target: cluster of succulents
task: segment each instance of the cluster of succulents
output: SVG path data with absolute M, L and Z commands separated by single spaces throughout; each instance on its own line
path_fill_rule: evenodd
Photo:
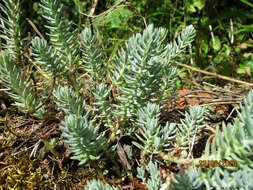
M 187 160 L 188 156 L 182 153 L 179 158 L 173 158 L 172 151 L 177 147 L 182 147 L 186 153 L 191 151 L 192 143 L 198 141 L 199 135 L 205 127 L 205 120 L 208 114 L 208 109 L 198 106 L 191 107 L 179 124 L 168 121 L 164 124 L 161 123 L 161 112 L 164 108 L 169 97 L 176 93 L 176 83 L 178 72 L 175 61 L 191 43 L 195 36 L 195 31 L 192 25 L 186 27 L 172 43 L 166 43 L 167 30 L 163 28 L 156 28 L 152 24 L 147 26 L 142 33 L 138 33 L 129 38 L 123 47 L 119 49 L 117 55 L 112 62 L 105 60 L 102 50 L 97 42 L 96 37 L 89 28 L 84 28 L 80 34 L 63 15 L 62 11 L 63 7 L 59 0 L 41 0 L 43 15 L 47 22 L 48 36 L 49 41 L 39 37 L 34 37 L 31 43 L 32 55 L 32 62 L 36 65 L 37 75 L 46 76 L 50 83 L 39 83 L 41 88 L 35 90 L 33 84 L 22 67 L 26 67 L 21 60 L 25 60 L 22 35 L 20 4 L 18 0 L 3 0 L 0 6 L 4 16 L 0 16 L 1 26 L 1 40 L 5 42 L 0 54 L 0 80 L 8 89 L 8 93 L 14 100 L 17 107 L 26 114 L 34 114 L 42 118 L 47 111 L 43 103 L 50 101 L 65 113 L 65 117 L 61 124 L 63 138 L 68 145 L 73 159 L 78 160 L 80 164 L 88 164 L 95 160 L 108 159 L 117 154 L 110 154 L 115 150 L 116 140 L 122 134 L 131 136 L 134 140 L 132 145 L 141 152 L 142 163 L 147 165 L 139 167 L 137 177 L 151 190 L 161 189 L 163 185 L 157 164 L 163 162 L 168 163 L 177 159 L 182 163 Z M 205 152 L 200 159 L 193 159 L 192 163 L 197 163 L 198 160 L 235 160 L 239 163 L 237 170 L 220 168 L 210 171 L 189 169 L 175 175 L 171 185 L 171 189 L 210 189 L 214 187 L 218 189 L 251 189 L 250 179 L 253 171 L 253 92 L 251 92 L 241 105 L 241 112 L 232 124 L 223 125 L 222 130 L 217 127 L 215 140 L 207 142 Z M 92 180 L 83 189 L 118 189 L 100 181 Z M 85 92 L 84 85 L 89 88 Z M 43 80 L 41 76 L 38 80 Z

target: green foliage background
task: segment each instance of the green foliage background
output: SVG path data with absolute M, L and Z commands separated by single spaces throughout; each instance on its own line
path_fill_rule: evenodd
M 244 78 L 248 80 L 252 80 L 253 68 L 252 43 L 253 21 L 253 4 L 248 0 L 155 0 L 131 0 L 127 1 L 119 0 L 105 0 L 98 1 L 92 21 L 94 29 L 100 41 L 103 41 L 104 50 L 108 53 L 107 56 L 113 52 L 128 39 L 131 34 L 141 31 L 145 26 L 144 19 L 147 24 L 152 23 L 156 26 L 160 26 L 169 29 L 168 40 L 172 40 L 186 25 L 193 24 L 198 32 L 198 38 L 192 48 L 192 53 L 191 57 L 196 66 L 225 75 Z M 63 0 L 64 8 L 64 16 L 79 26 L 80 30 L 84 28 L 83 26 L 91 23 L 87 16 L 91 8 L 93 1 L 91 0 L 84 1 L 80 0 Z M 25 16 L 31 19 L 42 33 L 46 33 L 45 29 L 42 25 L 46 24 L 41 15 L 42 11 L 37 0 L 33 1 L 25 0 L 22 3 Z M 212 26 L 213 38 L 209 27 L 210 24 Z M 231 21 L 233 26 L 233 31 L 231 31 Z M 33 32 L 31 28 L 27 28 L 27 30 Z M 114 7 L 117 3 L 119 5 Z

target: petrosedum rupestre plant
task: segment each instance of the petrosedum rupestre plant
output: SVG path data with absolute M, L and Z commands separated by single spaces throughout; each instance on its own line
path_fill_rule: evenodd
M 176 124 L 174 123 L 166 123 L 164 127 L 159 124 L 160 115 L 161 113 L 159 105 L 148 103 L 147 106 L 142 109 L 139 110 L 138 114 L 138 118 L 137 122 L 140 127 L 138 132 L 136 134 L 137 138 L 140 142 L 133 142 L 133 144 L 139 148 L 142 152 L 142 156 L 144 157 L 147 155 L 154 155 L 159 154 L 159 151 L 164 151 L 168 152 L 172 150 L 172 146 L 171 143 L 175 137 L 176 133 Z
M 191 107 L 179 124 L 167 122 L 163 125 L 159 120 L 167 98 L 176 92 L 175 88 L 178 72 L 174 61 L 194 39 L 195 31 L 192 25 L 186 27 L 172 43 L 166 44 L 167 29 L 157 28 L 151 24 L 141 33 L 134 34 L 118 52 L 111 65 L 104 57 L 95 36 L 88 27 L 80 34 L 63 15 L 63 7 L 59 0 L 41 0 L 41 6 L 43 10 L 43 16 L 47 21 L 46 25 L 49 41 L 35 36 L 32 41 L 32 59 L 40 75 L 45 76 L 53 83 L 39 83 L 43 93 L 35 91 L 33 84 L 28 78 L 21 66 L 21 62 L 24 58 L 22 44 L 20 17 L 20 4 L 18 0 L 5 0 L 0 3 L 2 14 L 0 18 L 1 24 L 1 38 L 4 44 L 0 56 L 0 80 L 8 89 L 8 94 L 15 100 L 15 104 L 25 113 L 35 113 L 41 108 L 47 109 L 42 103 L 54 102 L 58 108 L 64 111 L 65 115 L 64 121 L 61 123 L 62 135 L 72 154 L 72 159 L 80 160 L 80 164 L 87 164 L 91 161 L 105 159 L 114 159 L 116 154 L 113 154 L 119 134 L 130 135 L 134 138 L 133 144 L 140 149 L 144 166 L 138 169 L 138 176 L 149 190 L 164 188 L 164 184 L 159 180 L 160 176 L 157 161 L 184 163 L 188 162 L 183 154 L 178 157 L 173 156 L 172 152 L 179 147 L 183 147 L 189 154 L 194 143 L 198 141 L 200 132 L 205 126 L 204 120 L 207 116 L 208 110 L 199 106 Z M 222 130 L 217 127 L 215 140 L 207 143 L 204 155 L 200 158 L 192 160 L 196 165 L 200 159 L 223 160 L 221 159 L 236 160 L 238 164 L 238 170 L 230 169 L 217 169 L 210 171 L 189 169 L 176 175 L 171 185 L 171 189 L 210 189 L 214 187 L 218 189 L 253 189 L 248 179 L 252 178 L 253 136 L 253 92 L 251 92 L 242 104 L 239 116 L 233 124 L 223 125 Z M 118 189 L 95 180 L 88 183 L 85 189 Z M 84 90 L 84 86 L 89 88 Z M 47 91 L 50 86 L 51 91 Z M 155 163 L 150 162 L 155 159 Z
M 38 104 L 39 104 L 38 99 L 35 94 L 33 90 L 31 81 L 27 81 L 25 76 L 18 67 L 14 64 L 14 60 L 13 59 L 9 53 L 5 51 L 1 51 L 0 58 L 0 71 L 1 77 L 0 75 L 1 80 L 5 85 L 9 91 L 7 91 L 10 96 L 11 97 L 15 100 L 15 104 L 14 105 L 18 107 L 22 112 L 27 113 L 32 113 L 35 109 Z
M 22 112 L 27 113 L 33 113 L 38 105 L 39 106 L 38 96 L 35 93 L 31 81 L 27 80 L 27 76 L 25 76 L 24 72 L 18 67 L 22 64 L 24 50 L 22 34 L 23 34 L 21 19 L 20 3 L 19 0 L 4 0 L 0 2 L 0 8 L 1 12 L 0 17 L 0 33 L 1 43 L 2 49 L 0 55 L 0 79 L 5 85 L 8 90 L 8 94 L 15 100 L 15 104 Z
M 4 0 L 0 2 L 0 8 L 1 12 L 0 19 L 0 37 L 2 42 L 5 42 L 1 44 L 4 49 L 8 49 L 8 52 L 12 58 L 12 60 L 16 62 L 16 63 L 20 63 L 22 58 L 23 39 L 22 37 L 23 33 L 21 19 L 20 1 L 18 0 Z
M 139 146 L 147 140 L 151 144 L 150 136 L 156 135 L 154 149 L 147 150 L 149 152 L 163 148 L 169 148 L 171 137 L 174 133 L 175 126 L 168 124 L 164 127 L 158 125 L 158 117 L 141 121 L 142 116 L 138 116 L 139 110 L 145 110 L 147 103 L 163 106 L 163 102 L 169 95 L 173 94 L 176 84 L 177 70 L 173 62 L 177 57 L 193 40 L 195 33 L 193 26 L 187 26 L 173 43 L 166 44 L 167 29 L 161 28 L 156 28 L 151 24 L 141 33 L 136 34 L 125 43 L 125 47 L 120 49 L 111 67 L 105 67 L 102 51 L 98 47 L 97 40 L 89 28 L 85 28 L 82 33 L 78 35 L 77 30 L 72 30 L 72 23 L 67 21 L 64 17 L 62 4 L 57 0 L 41 0 L 43 15 L 47 22 L 46 27 L 48 31 L 49 42 L 42 38 L 36 37 L 32 40 L 32 57 L 40 73 L 53 81 L 51 85 L 53 99 L 50 94 L 45 91 L 41 93 L 48 96 L 39 96 L 33 90 L 32 82 L 26 81 L 22 69 L 18 69 L 17 60 L 20 55 L 20 46 L 17 42 L 21 42 L 19 31 L 21 27 L 18 21 L 20 20 L 19 1 L 11 0 L 6 0 L 1 8 L 8 18 L 1 17 L 2 25 L 2 32 L 7 32 L 8 39 L 16 41 L 9 43 L 5 37 L 5 51 L 1 53 L 0 66 L 1 80 L 9 90 L 10 95 L 14 98 L 21 111 L 31 113 L 37 111 L 45 100 L 54 100 L 57 106 L 65 112 L 65 118 L 62 124 L 63 137 L 70 147 L 74 159 L 78 159 L 82 165 L 92 160 L 100 159 L 103 151 L 106 152 L 113 147 L 114 138 L 110 138 L 112 141 L 106 139 L 104 131 L 109 129 L 111 137 L 115 137 L 120 132 L 136 131 L 136 124 L 143 127 L 144 137 L 138 136 L 140 141 Z M 82 88 L 86 82 L 91 85 L 91 94 L 81 94 Z M 39 83 L 45 85 L 47 91 L 50 84 L 46 83 Z M 83 80 L 82 76 L 92 80 L 88 82 Z M 100 123 L 106 129 L 100 130 Z M 149 121 L 152 121 L 152 126 L 147 126 Z M 93 103 L 87 105 L 86 100 Z M 109 82 L 103 78 L 110 78 Z M 151 132 L 145 131 L 145 127 Z M 158 132 L 154 131 L 157 126 Z M 12 35 L 17 38 L 12 39 Z
M 115 63 L 111 76 L 113 85 L 115 85 L 119 92 L 117 99 L 120 103 L 117 107 L 117 112 L 115 112 L 123 121 L 132 120 L 136 117 L 138 110 L 146 105 L 148 101 L 161 104 L 165 97 L 166 99 L 166 94 L 171 95 L 176 84 L 176 79 L 178 73 L 176 67 L 172 64 L 174 60 L 193 40 L 195 33 L 193 26 L 188 26 L 178 37 L 174 42 L 167 45 L 165 42 L 167 30 L 163 28 L 156 28 L 152 25 L 149 25 L 143 32 L 142 34 L 139 33 L 130 38 L 125 44 L 125 48 L 123 48 L 119 51 L 114 63 Z
M 183 164 L 187 165 L 192 164 L 190 168 L 175 174 L 168 184 L 167 182 L 162 183 L 159 172 L 156 164 L 150 163 L 146 166 L 137 169 L 138 174 L 137 176 L 146 185 L 148 190 L 172 189 L 173 190 L 207 190 L 211 189 L 226 190 L 248 190 L 253 189 L 252 181 L 253 173 L 253 132 L 253 90 L 244 99 L 241 105 L 241 110 L 233 123 L 223 124 L 221 129 L 217 125 L 215 140 L 207 142 L 204 154 L 200 158 L 186 159 L 183 157 L 171 157 L 169 151 L 167 155 L 160 154 L 164 161 L 174 162 L 179 164 Z M 191 139 L 198 138 L 198 133 L 195 137 L 195 131 L 200 132 L 203 127 L 203 120 L 207 113 L 207 109 L 197 106 L 190 108 L 189 113 L 185 113 L 185 119 L 181 120 L 181 123 L 177 124 L 176 135 L 172 136 L 172 142 L 177 142 L 177 138 L 180 137 L 188 142 L 188 146 L 192 144 L 187 140 L 189 136 Z M 160 126 L 156 124 L 158 131 L 149 137 L 153 136 L 153 145 L 148 138 L 142 138 L 147 136 L 146 134 L 153 129 L 152 126 L 154 122 L 150 120 L 149 124 L 146 123 L 146 127 L 141 128 L 144 132 L 139 133 L 144 137 L 137 136 L 144 145 L 137 145 L 141 150 L 145 150 L 150 154 L 152 153 L 146 150 L 153 150 L 155 154 L 158 150 L 154 139 L 163 137 L 159 134 Z M 144 121 L 151 117 L 155 121 L 159 114 L 159 110 L 157 106 L 153 105 L 148 105 L 145 109 L 146 114 L 143 115 L 147 119 L 143 119 L 141 114 L 139 120 Z M 206 162 L 211 161 L 230 161 L 232 160 L 236 162 L 235 166 L 225 164 L 222 168 L 222 163 L 217 167 L 206 169 L 200 163 L 201 160 Z M 189 132 L 185 126 L 189 126 L 191 128 L 191 132 Z M 144 113 L 142 109 L 140 114 Z M 150 175 L 150 179 L 146 177 Z
M 223 122 L 221 130 L 217 125 L 215 139 L 206 143 L 205 153 L 199 158 L 192 161 L 198 165 L 200 160 L 210 160 L 215 161 L 228 160 L 232 160 L 236 161 L 236 165 L 230 167 L 226 164 L 225 167 L 218 167 L 207 171 L 204 169 L 196 171 L 191 169 L 184 172 L 182 172 L 175 176 L 176 180 L 172 185 L 173 189 L 224 189 L 228 190 L 233 189 L 241 189 L 246 190 L 253 189 L 252 181 L 253 173 L 253 110 L 253 91 L 250 91 L 247 97 L 245 97 L 241 105 L 241 110 L 234 122 L 226 125 Z M 186 160 L 182 160 L 177 163 L 185 163 Z
M 140 141 L 132 143 L 141 150 L 143 156 L 163 157 L 165 154 L 170 153 L 178 147 L 190 151 L 192 144 L 197 142 L 200 135 L 201 131 L 205 126 L 204 120 L 207 118 L 208 109 L 200 106 L 196 106 L 190 107 L 189 112 L 185 112 L 185 118 L 181 119 L 181 123 L 172 123 L 166 122 L 164 126 L 159 123 L 160 119 L 161 112 L 159 106 L 153 103 L 148 103 L 146 107 L 139 109 L 138 116 L 136 124 L 140 126 L 140 127 L 136 133 L 137 139 Z M 182 153 L 181 158 L 187 156 Z

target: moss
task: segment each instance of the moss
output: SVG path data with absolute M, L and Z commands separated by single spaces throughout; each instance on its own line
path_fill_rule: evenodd
M 42 189 L 44 185 L 45 187 L 45 182 L 43 182 L 43 176 L 42 171 L 40 167 L 37 167 L 37 165 L 35 160 L 30 160 L 27 155 L 22 155 L 24 156 L 16 158 L 12 155 L 7 153 L 7 151 L 6 150 L 4 158 L 5 157 L 4 162 L 1 162 L 1 165 L 5 165 L 0 169 L 0 189 Z

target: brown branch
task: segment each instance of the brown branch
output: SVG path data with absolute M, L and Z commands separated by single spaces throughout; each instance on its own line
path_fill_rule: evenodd
M 106 16 L 104 15 L 108 14 L 114 9 L 120 5 L 120 4 L 125 2 L 125 0 L 122 0 L 120 1 L 107 10 L 106 11 L 94 16 L 92 15 L 91 14 L 90 16 L 91 10 L 89 14 L 82 13 L 80 14 L 87 16 L 85 17 L 97 18 L 95 17 Z
M 43 35 L 42 35 L 33 22 L 28 18 L 26 18 L 26 19 L 33 29 L 40 37 L 40 38 L 44 39 Z
M 94 1 L 91 8 L 89 15 L 89 17 L 92 17 L 93 16 L 98 3 L 98 0 L 94 0 Z
M 95 12 L 98 2 L 98 0 L 94 0 L 94 1 L 90 10 L 89 15 L 87 18 L 90 24 L 90 27 L 92 35 L 94 35 L 94 30 L 92 18 Z
M 229 77 L 217 74 L 218 73 L 214 73 L 202 70 L 198 68 L 192 67 L 188 65 L 181 63 L 179 63 L 177 62 L 178 65 L 182 67 L 184 67 L 197 72 L 207 75 L 213 76 L 220 79 L 232 82 L 237 83 L 242 85 L 251 86 L 253 87 L 253 84 L 251 83 L 250 83 L 236 79 Z

